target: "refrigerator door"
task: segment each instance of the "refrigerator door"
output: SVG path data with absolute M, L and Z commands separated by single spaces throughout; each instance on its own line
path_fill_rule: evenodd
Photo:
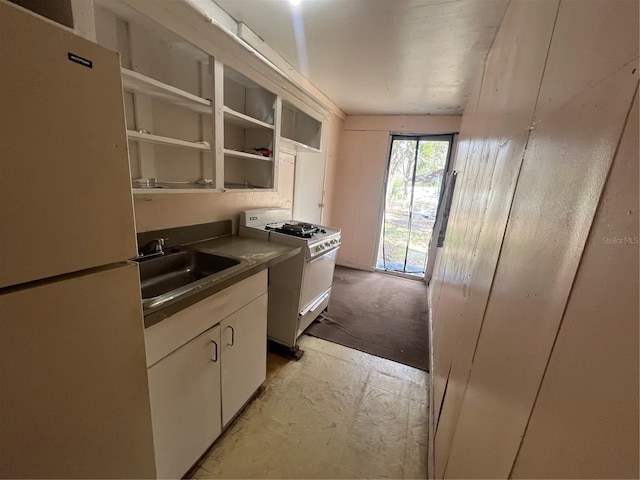
M 138 273 L 137 265 L 128 263 L 49 281 L 38 282 L 29 288 L 9 289 L 0 294 L 0 478 L 155 478 L 155 463 Z
M 8 286 L 132 258 L 137 254 L 122 91 L 118 55 L 6 2 L 0 4 L 0 168 L 0 287 Z

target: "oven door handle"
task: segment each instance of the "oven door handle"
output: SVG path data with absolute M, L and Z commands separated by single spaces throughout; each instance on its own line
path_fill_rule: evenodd
M 338 249 L 340 245 L 337 245 L 328 250 L 324 251 L 315 257 L 314 257 L 307 262 L 308 263 L 313 263 L 319 260 L 324 256 L 337 250 L 339 250 Z
M 319 297 L 313 302 L 300 312 L 299 311 L 299 316 L 303 317 L 304 316 L 309 312 L 315 310 L 328 296 L 329 298 L 329 291 L 326 291 Z

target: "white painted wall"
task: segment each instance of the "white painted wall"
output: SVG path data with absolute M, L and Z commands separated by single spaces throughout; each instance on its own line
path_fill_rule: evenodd
M 621 478 L 638 475 L 638 309 L 640 285 L 638 279 L 638 221 L 639 159 L 638 142 L 638 100 L 637 96 L 594 220 L 551 357 L 512 474 L 514 478 L 548 477 L 565 478 L 585 478 L 592 477 Z
M 460 172 L 445 244 L 436 263 L 431 291 L 434 316 L 434 356 L 435 472 L 437 478 L 533 478 L 638 477 L 638 244 L 615 246 L 603 244 L 602 237 L 638 237 L 638 145 L 637 104 L 628 116 L 638 84 L 638 18 L 636 1 L 512 0 L 486 64 L 482 83 L 471 98 L 463 119 L 455 168 Z
M 431 115 L 409 116 L 395 115 L 391 116 L 348 116 L 339 137 L 338 150 L 330 150 L 329 164 L 327 178 L 327 200 L 326 224 L 342 228 L 342 245 L 338 253 L 337 263 L 344 265 L 369 270 L 374 269 L 377 254 L 376 247 L 380 226 L 381 211 L 384 192 L 384 183 L 390 144 L 390 134 L 396 133 L 439 134 L 458 132 L 460 125 L 461 116 L 439 116 Z

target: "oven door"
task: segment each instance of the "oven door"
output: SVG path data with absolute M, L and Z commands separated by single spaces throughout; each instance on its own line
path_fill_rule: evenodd
M 299 312 L 304 312 L 324 294 L 329 290 L 332 285 L 334 271 L 337 252 L 338 248 L 335 248 L 305 262 L 303 276 L 299 308 Z
M 330 288 L 321 295 L 312 303 L 299 313 L 298 318 L 298 329 L 296 337 L 297 339 L 310 325 L 328 306 L 330 296 L 331 288 Z

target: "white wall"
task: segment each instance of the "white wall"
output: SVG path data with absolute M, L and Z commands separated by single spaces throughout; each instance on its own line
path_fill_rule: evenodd
M 638 244 L 615 247 L 602 244 L 602 236 L 638 236 L 638 133 L 636 109 L 628 116 L 638 84 L 638 17 L 636 1 L 513 0 L 486 63 L 483 79 L 469 102 L 463 118 L 454 168 L 460 172 L 445 244 L 437 261 L 431 290 L 434 319 L 434 395 L 436 476 L 440 478 L 569 477 L 638 477 Z
M 640 286 L 638 279 L 638 221 L 639 158 L 638 143 L 638 99 L 637 95 L 584 251 L 562 322 L 513 472 L 513 478 L 541 477 L 584 478 L 597 476 L 611 478 L 638 477 L 638 307 Z
M 344 123 L 335 157 L 330 157 L 327 179 L 327 187 L 329 207 L 327 211 L 326 224 L 342 228 L 342 245 L 338 253 L 338 263 L 344 265 L 370 270 L 374 268 L 377 254 L 376 245 L 380 227 L 380 219 L 384 190 L 385 175 L 388 159 L 391 133 L 435 134 L 454 133 L 459 130 L 461 116 L 399 116 L 348 116 Z

